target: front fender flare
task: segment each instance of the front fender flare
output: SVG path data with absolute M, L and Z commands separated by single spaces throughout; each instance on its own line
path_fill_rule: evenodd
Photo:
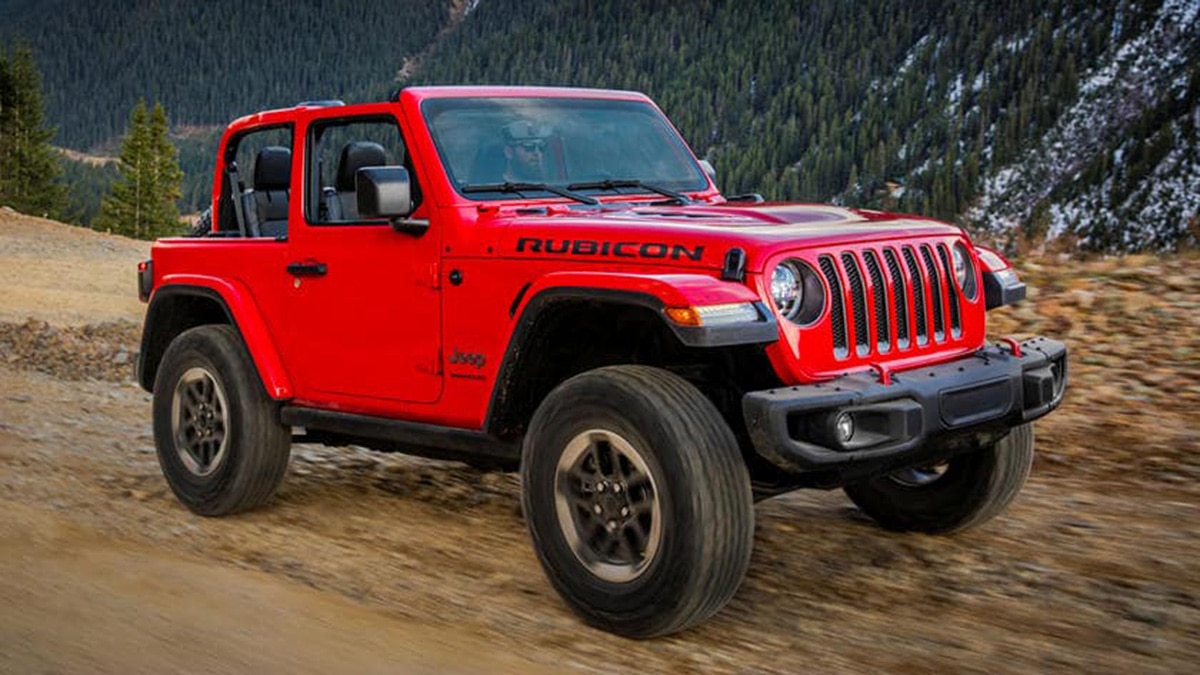
M 510 316 L 520 316 L 510 340 L 506 354 L 511 353 L 523 327 L 527 327 L 546 306 L 557 300 L 572 299 L 589 299 L 642 306 L 653 310 L 685 345 L 693 347 L 715 347 L 748 344 L 763 344 L 775 341 L 780 337 L 774 316 L 750 288 L 699 274 L 665 274 L 651 275 L 632 273 L 589 272 L 557 272 L 544 275 L 521 290 L 510 310 Z M 759 321 L 725 326 L 707 327 L 680 326 L 668 320 L 662 312 L 667 307 L 696 307 L 736 303 L 752 303 L 759 309 Z
M 521 368 L 520 363 L 530 357 L 522 347 L 528 343 L 540 314 L 556 303 L 583 300 L 638 306 L 651 310 L 685 346 L 702 348 L 771 343 L 779 339 L 778 325 L 773 314 L 749 287 L 698 274 L 669 274 L 653 275 L 626 273 L 587 272 L 555 272 L 543 276 L 521 288 L 508 312 L 515 320 L 494 385 L 484 427 L 497 434 L 504 430 L 497 427 L 509 404 L 509 392 Z M 759 321 L 721 326 L 680 326 L 669 320 L 662 310 L 671 307 L 697 307 L 732 303 L 752 303 L 758 309 Z

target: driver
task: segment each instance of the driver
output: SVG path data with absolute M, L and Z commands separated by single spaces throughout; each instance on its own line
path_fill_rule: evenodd
M 505 145 L 506 167 L 502 179 L 507 182 L 542 182 L 545 177 L 544 157 L 550 130 L 544 125 L 525 118 L 505 125 L 502 129 Z

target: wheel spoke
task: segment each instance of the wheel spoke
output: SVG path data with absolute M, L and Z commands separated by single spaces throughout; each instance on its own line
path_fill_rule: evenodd
M 610 443 L 606 443 L 608 462 L 608 471 L 606 475 L 614 479 L 620 479 L 621 475 L 620 465 L 622 456 L 619 450 Z
M 641 489 L 650 486 L 650 480 L 647 475 L 635 470 L 626 480 L 626 487 L 631 494 L 638 492 L 645 492 Z
M 624 528 L 623 532 L 630 541 L 634 551 L 640 556 L 645 551 L 648 537 L 639 520 L 635 518 L 627 522 Z
M 595 471 L 591 471 L 586 468 L 586 461 L 579 461 L 573 465 L 567 475 L 574 479 L 571 483 L 581 485 L 587 485 L 596 478 Z
M 571 506 L 576 509 L 581 513 L 586 513 L 589 519 L 595 519 L 594 506 L 592 501 L 589 497 L 582 495 L 576 495 L 571 497 L 569 501 Z
M 625 536 L 614 536 L 615 546 L 613 550 L 614 560 L 626 563 L 636 563 L 639 556 L 633 549 Z

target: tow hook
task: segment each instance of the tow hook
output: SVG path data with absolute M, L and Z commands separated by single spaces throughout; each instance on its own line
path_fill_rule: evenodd
M 1009 346 L 1009 348 L 1013 357 L 1020 358 L 1024 356 L 1019 342 L 1015 338 L 1009 337 L 1001 337 L 999 341 Z

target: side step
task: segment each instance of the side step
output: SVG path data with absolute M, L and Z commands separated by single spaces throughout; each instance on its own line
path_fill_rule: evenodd
M 308 433 L 296 439 L 301 442 L 322 443 L 328 445 L 359 445 L 383 452 L 393 452 L 462 461 L 475 465 L 496 466 L 507 469 L 514 469 L 519 465 L 520 447 L 519 443 L 500 440 L 480 431 L 409 422 L 386 418 L 285 405 L 281 410 L 280 417 L 283 424 L 294 427 L 304 427 Z

